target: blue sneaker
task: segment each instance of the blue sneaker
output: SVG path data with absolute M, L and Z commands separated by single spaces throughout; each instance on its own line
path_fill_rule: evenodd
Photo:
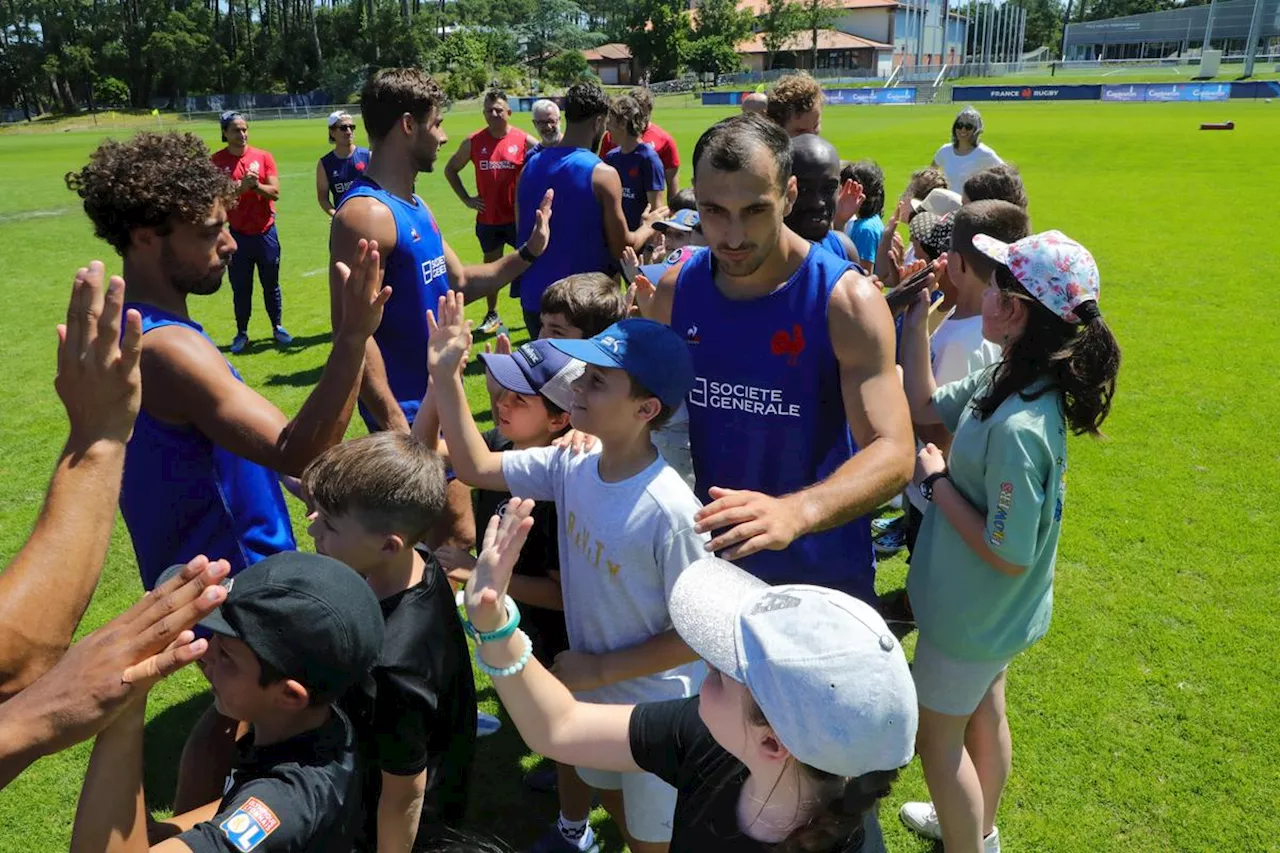
M 477 737 L 485 737 L 493 734 L 500 730 L 501 726 L 501 722 L 496 716 L 483 712 L 478 712 L 477 721 Z
M 240 332 L 235 337 L 230 345 L 229 350 L 232 354 L 238 354 L 244 351 L 247 347 L 249 343 L 249 339 L 246 333 Z
M 283 326 L 276 326 L 273 331 L 273 335 L 276 342 L 281 345 L 290 345 L 293 341 L 292 337 Z

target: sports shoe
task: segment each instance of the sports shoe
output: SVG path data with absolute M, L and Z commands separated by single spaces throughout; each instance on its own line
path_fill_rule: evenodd
M 900 808 L 899 815 L 901 821 L 911 831 L 926 838 L 938 841 L 942 841 L 942 835 L 936 812 L 931 802 L 907 802 Z
M 935 809 L 931 802 L 907 802 L 901 808 L 899 814 L 901 820 L 908 829 L 924 837 L 941 842 L 942 836 Z M 992 833 L 984 838 L 984 853 L 1000 853 L 1000 843 L 998 827 L 993 827 Z
M 903 550 L 907 544 L 905 524 L 897 528 L 891 529 L 873 540 L 877 556 L 886 557 L 892 556 Z
M 501 323 L 499 315 L 494 311 L 490 311 L 485 316 L 479 328 L 480 333 L 491 334 L 495 332 Z
M 490 714 L 483 712 L 478 712 L 477 717 L 477 737 L 483 737 L 491 735 L 497 732 L 501 727 L 501 721 L 496 717 Z
M 293 337 L 285 330 L 283 326 L 276 326 L 274 329 L 273 335 L 276 342 L 281 345 L 290 345 L 293 341 Z
M 553 823 L 549 829 L 528 849 L 527 853 L 599 853 L 599 845 L 594 837 L 587 848 L 581 848 L 566 839 L 560 830 L 557 824 Z
M 873 537 L 878 537 L 888 532 L 903 523 L 903 516 L 882 517 L 871 520 L 871 528 Z
M 241 332 L 237 334 L 230 345 L 229 350 L 232 354 L 238 354 L 244 351 L 247 347 L 249 343 L 249 339 L 246 333 Z

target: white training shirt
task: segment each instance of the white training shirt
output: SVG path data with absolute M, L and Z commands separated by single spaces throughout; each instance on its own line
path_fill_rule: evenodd
M 933 159 L 943 171 L 948 181 L 950 189 L 959 194 L 963 194 L 964 182 L 973 174 L 1004 162 L 990 147 L 980 142 L 975 149 L 964 155 L 957 154 L 950 142 L 939 148 Z

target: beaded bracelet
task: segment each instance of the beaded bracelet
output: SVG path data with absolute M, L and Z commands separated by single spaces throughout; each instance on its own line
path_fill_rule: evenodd
M 477 667 L 485 674 L 491 678 L 506 677 L 516 675 L 524 669 L 532 655 L 532 642 L 526 633 L 519 630 L 515 632 L 524 642 L 524 652 L 514 664 L 500 669 L 492 667 L 485 663 L 477 650 L 476 659 Z

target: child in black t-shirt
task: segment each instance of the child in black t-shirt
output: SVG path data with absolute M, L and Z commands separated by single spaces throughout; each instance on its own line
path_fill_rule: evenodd
M 874 608 L 841 592 L 808 585 L 768 585 L 723 560 L 709 556 L 688 566 L 673 585 L 669 600 L 670 616 L 681 638 L 712 668 L 698 697 L 634 705 L 603 705 L 580 702 L 528 653 L 528 639 L 514 624 L 518 611 L 505 594 L 511 569 L 531 523 L 532 501 L 514 499 L 501 520 L 491 519 L 465 598 L 471 629 L 478 634 L 477 663 L 491 678 L 507 711 L 531 747 L 562 762 L 621 772 L 650 771 L 678 789 L 669 853 L 794 853 L 883 853 L 876 809 L 899 772 L 913 757 L 919 710 L 913 681 L 901 646 Z
M 222 798 L 157 824 L 139 818 L 142 790 L 142 758 L 145 697 L 131 704 L 98 736 L 86 775 L 70 846 L 75 850 L 147 849 L 180 850 L 196 853 L 311 851 L 318 853 L 349 853 L 361 820 L 361 782 L 358 772 L 356 733 L 347 715 L 334 702 L 338 696 L 366 677 L 384 641 L 384 628 L 376 598 L 363 581 L 338 561 L 314 554 L 281 552 L 245 569 L 230 583 L 223 604 L 198 623 L 211 635 L 198 662 L 213 690 L 217 712 L 252 726 L 238 744 L 240 762 L 224 783 Z M 157 584 L 162 585 L 185 568 L 178 564 L 164 573 Z M 192 632 L 184 633 L 179 644 L 192 643 Z
M 386 636 L 371 681 L 349 690 L 340 703 L 357 725 L 365 767 L 365 823 L 355 849 L 424 849 L 446 829 L 459 823 L 465 811 L 476 736 L 476 693 L 466 638 L 457 615 L 454 592 L 438 562 L 413 548 L 439 517 L 446 499 L 443 461 L 417 439 L 403 433 L 384 432 L 339 444 L 315 459 L 302 474 L 302 487 L 311 511 L 309 531 L 319 552 L 344 561 L 363 577 L 379 599 Z

